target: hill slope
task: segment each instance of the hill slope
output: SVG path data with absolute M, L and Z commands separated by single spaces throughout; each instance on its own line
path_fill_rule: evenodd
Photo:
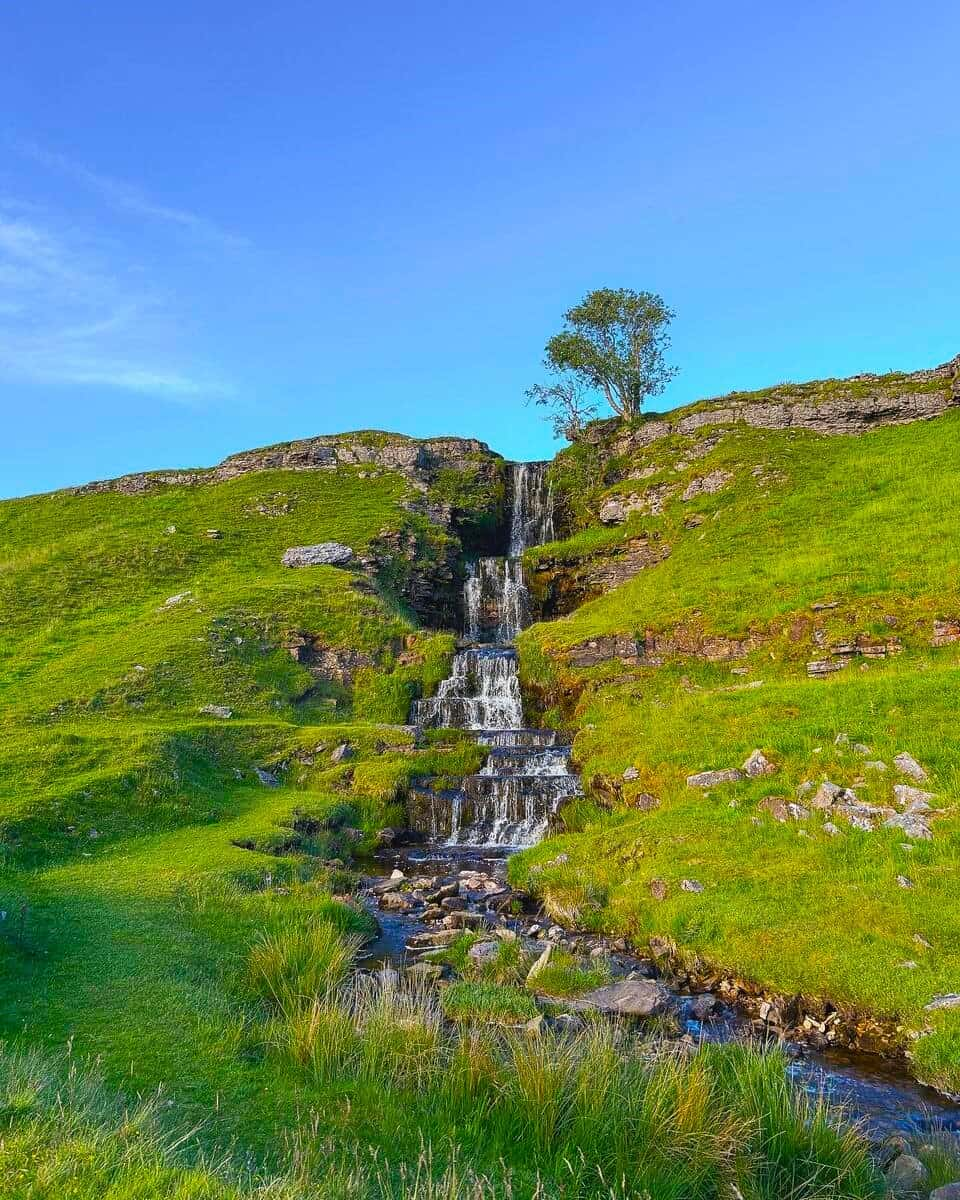
M 955 808 L 960 797 L 960 743 L 953 700 L 960 682 L 960 412 L 947 411 L 935 420 L 835 438 L 795 427 L 760 429 L 732 421 L 722 401 L 707 423 L 652 439 L 617 432 L 559 457 L 555 480 L 575 527 L 567 540 L 529 553 L 528 569 L 546 612 L 573 611 L 528 629 L 520 641 L 525 684 L 576 728 L 574 756 L 605 812 L 596 819 L 571 811 L 582 829 L 537 848 L 516 865 L 516 875 L 582 922 L 619 929 L 640 940 L 665 935 L 688 963 L 697 956 L 785 995 L 801 992 L 935 1033 L 914 1047 L 920 1075 L 960 1091 L 960 1023 L 952 1012 L 924 1012 L 933 997 L 958 990 L 960 929 L 953 902 L 960 844 Z M 739 768 L 759 748 L 776 769 L 774 773 L 688 787 L 687 778 L 708 770 Z M 820 810 L 822 781 L 852 790 L 860 810 L 841 800 Z M 905 752 L 921 763 L 928 777 L 920 782 L 894 761 Z M 902 816 L 910 802 L 935 810 L 918 822 Z M 929 801 L 894 789 L 900 784 L 934 795 Z M 684 891 L 685 878 L 703 885 L 703 892 Z

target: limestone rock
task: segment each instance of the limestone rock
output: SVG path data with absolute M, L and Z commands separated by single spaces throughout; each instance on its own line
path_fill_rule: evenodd
M 500 943 L 496 941 L 483 941 L 475 944 L 468 949 L 467 956 L 471 963 L 477 966 L 483 966 L 493 962 L 498 956 Z
M 704 885 L 697 880 L 691 879 L 683 879 L 680 884 L 681 890 L 689 893 L 698 894 L 704 892 Z
M 925 1011 L 951 1010 L 960 1008 L 960 994 L 956 993 L 948 993 L 936 997 L 926 1005 L 924 1007 Z
M 669 1010 L 674 1002 L 672 996 L 662 984 L 651 980 L 622 980 L 587 993 L 578 998 L 565 1001 L 567 1006 L 577 1011 L 595 1011 L 615 1016 L 623 1016 L 635 1018 L 645 1018 L 657 1015 Z
M 338 745 L 332 752 L 330 756 L 331 763 L 338 764 L 354 757 L 355 752 L 347 741 Z
M 550 961 L 555 947 L 549 943 L 531 967 L 526 977 L 526 982 L 529 986 L 539 976 Z
M 919 840 L 932 840 L 932 831 L 919 813 L 908 813 L 890 815 L 883 823 L 886 828 L 894 828 L 902 830 L 907 837 Z
M 905 1153 L 896 1157 L 885 1173 L 886 1182 L 895 1195 L 908 1195 L 917 1191 L 923 1185 L 927 1178 L 927 1171 L 922 1162 L 912 1155 Z
M 686 780 L 686 786 L 706 789 L 720 784 L 740 781 L 746 778 L 742 770 L 734 768 L 710 770 L 688 776 Z
M 929 1200 L 960 1200 L 960 1180 L 941 1186 L 930 1193 Z
M 204 706 L 199 710 L 202 715 L 212 716 L 223 719 L 227 719 L 231 718 L 233 714 L 232 709 L 226 706 L 212 704 Z
M 265 786 L 273 788 L 279 786 L 280 782 L 276 775 L 260 767 L 255 767 L 255 773 L 259 782 Z
M 622 775 L 623 780 L 628 781 L 636 780 L 639 776 L 639 771 L 634 765 L 625 769 Z
M 823 780 L 810 802 L 813 808 L 827 810 L 832 808 L 834 804 L 842 798 L 845 790 L 828 780 Z
M 777 768 L 759 749 L 755 749 L 745 761 L 742 768 L 747 777 L 754 778 L 775 773 Z
M 661 879 L 654 879 L 650 881 L 649 890 L 652 898 L 658 901 L 662 901 L 666 899 L 668 892 L 668 887 L 666 882 Z
M 354 560 L 354 552 L 349 546 L 336 542 L 327 542 L 314 545 L 291 547 L 284 552 L 281 561 L 282 565 L 291 568 L 320 565 L 345 566 Z
M 931 811 L 931 802 L 936 799 L 935 794 L 921 790 L 909 785 L 898 784 L 893 787 L 895 800 L 899 807 L 908 813 L 922 813 Z
M 925 781 L 928 777 L 926 770 L 908 753 L 904 752 L 895 756 L 894 763 L 900 773 L 914 779 L 919 782 Z
M 682 500 L 687 502 L 703 494 L 714 494 L 720 491 L 733 477 L 731 473 L 723 470 L 716 470 L 705 476 L 694 478 L 683 492 Z

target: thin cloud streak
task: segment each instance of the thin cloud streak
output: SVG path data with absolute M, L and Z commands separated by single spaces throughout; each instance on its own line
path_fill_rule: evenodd
M 223 228 L 213 221 L 190 211 L 155 202 L 136 186 L 96 171 L 59 153 L 49 151 L 31 142 L 16 141 L 16 147 L 20 152 L 39 164 L 68 176 L 78 183 L 91 189 L 114 208 L 146 219 L 168 224 L 187 231 L 201 240 L 233 250 L 248 248 L 251 244 L 248 239 Z
M 163 296 L 141 282 L 135 287 L 85 240 L 80 244 L 33 217 L 24 220 L 22 207 L 0 202 L 0 375 L 15 380 L 55 385 L 100 386 L 171 401 L 189 402 L 232 394 L 231 385 L 208 370 L 184 369 L 171 339 L 177 322 Z

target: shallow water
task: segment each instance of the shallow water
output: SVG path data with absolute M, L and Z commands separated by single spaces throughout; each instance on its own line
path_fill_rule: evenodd
M 872 1055 L 802 1050 L 788 1065 L 788 1075 L 812 1096 L 823 1096 L 849 1119 L 860 1124 L 871 1138 L 879 1139 L 894 1133 L 918 1134 L 960 1130 L 960 1106 L 914 1081 L 901 1065 Z M 360 863 L 370 885 L 389 877 L 398 866 L 412 882 L 418 877 L 453 875 L 462 870 L 479 870 L 504 879 L 510 849 L 443 846 L 391 852 Z M 439 927 L 422 922 L 415 914 L 400 914 L 379 910 L 368 889 L 366 898 L 380 925 L 380 936 L 367 947 L 363 962 L 364 969 L 403 965 L 407 957 L 406 946 L 412 934 Z M 704 1021 L 686 1020 L 684 1031 L 695 1039 L 716 1043 L 737 1041 L 762 1044 L 750 1020 L 730 1007 L 722 1006 L 716 1016 Z M 630 955 L 617 955 L 620 960 L 630 960 Z

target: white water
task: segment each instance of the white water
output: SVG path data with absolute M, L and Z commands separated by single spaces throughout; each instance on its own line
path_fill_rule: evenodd
M 579 778 L 569 772 L 569 750 L 556 744 L 553 731 L 523 729 L 523 713 L 516 652 L 508 645 L 530 619 L 530 603 L 521 563 L 524 550 L 554 538 L 552 499 L 546 477 L 546 463 L 512 465 L 510 483 L 511 506 L 507 557 L 484 557 L 470 565 L 464 589 L 464 622 L 467 639 L 479 645 L 455 655 L 451 676 L 441 683 L 436 697 L 416 702 L 412 715 L 415 724 L 478 730 L 478 741 L 493 748 L 480 774 L 465 778 L 460 791 L 429 797 L 430 823 L 432 837 L 452 845 L 524 847 L 542 839 L 562 802 L 580 791 Z

